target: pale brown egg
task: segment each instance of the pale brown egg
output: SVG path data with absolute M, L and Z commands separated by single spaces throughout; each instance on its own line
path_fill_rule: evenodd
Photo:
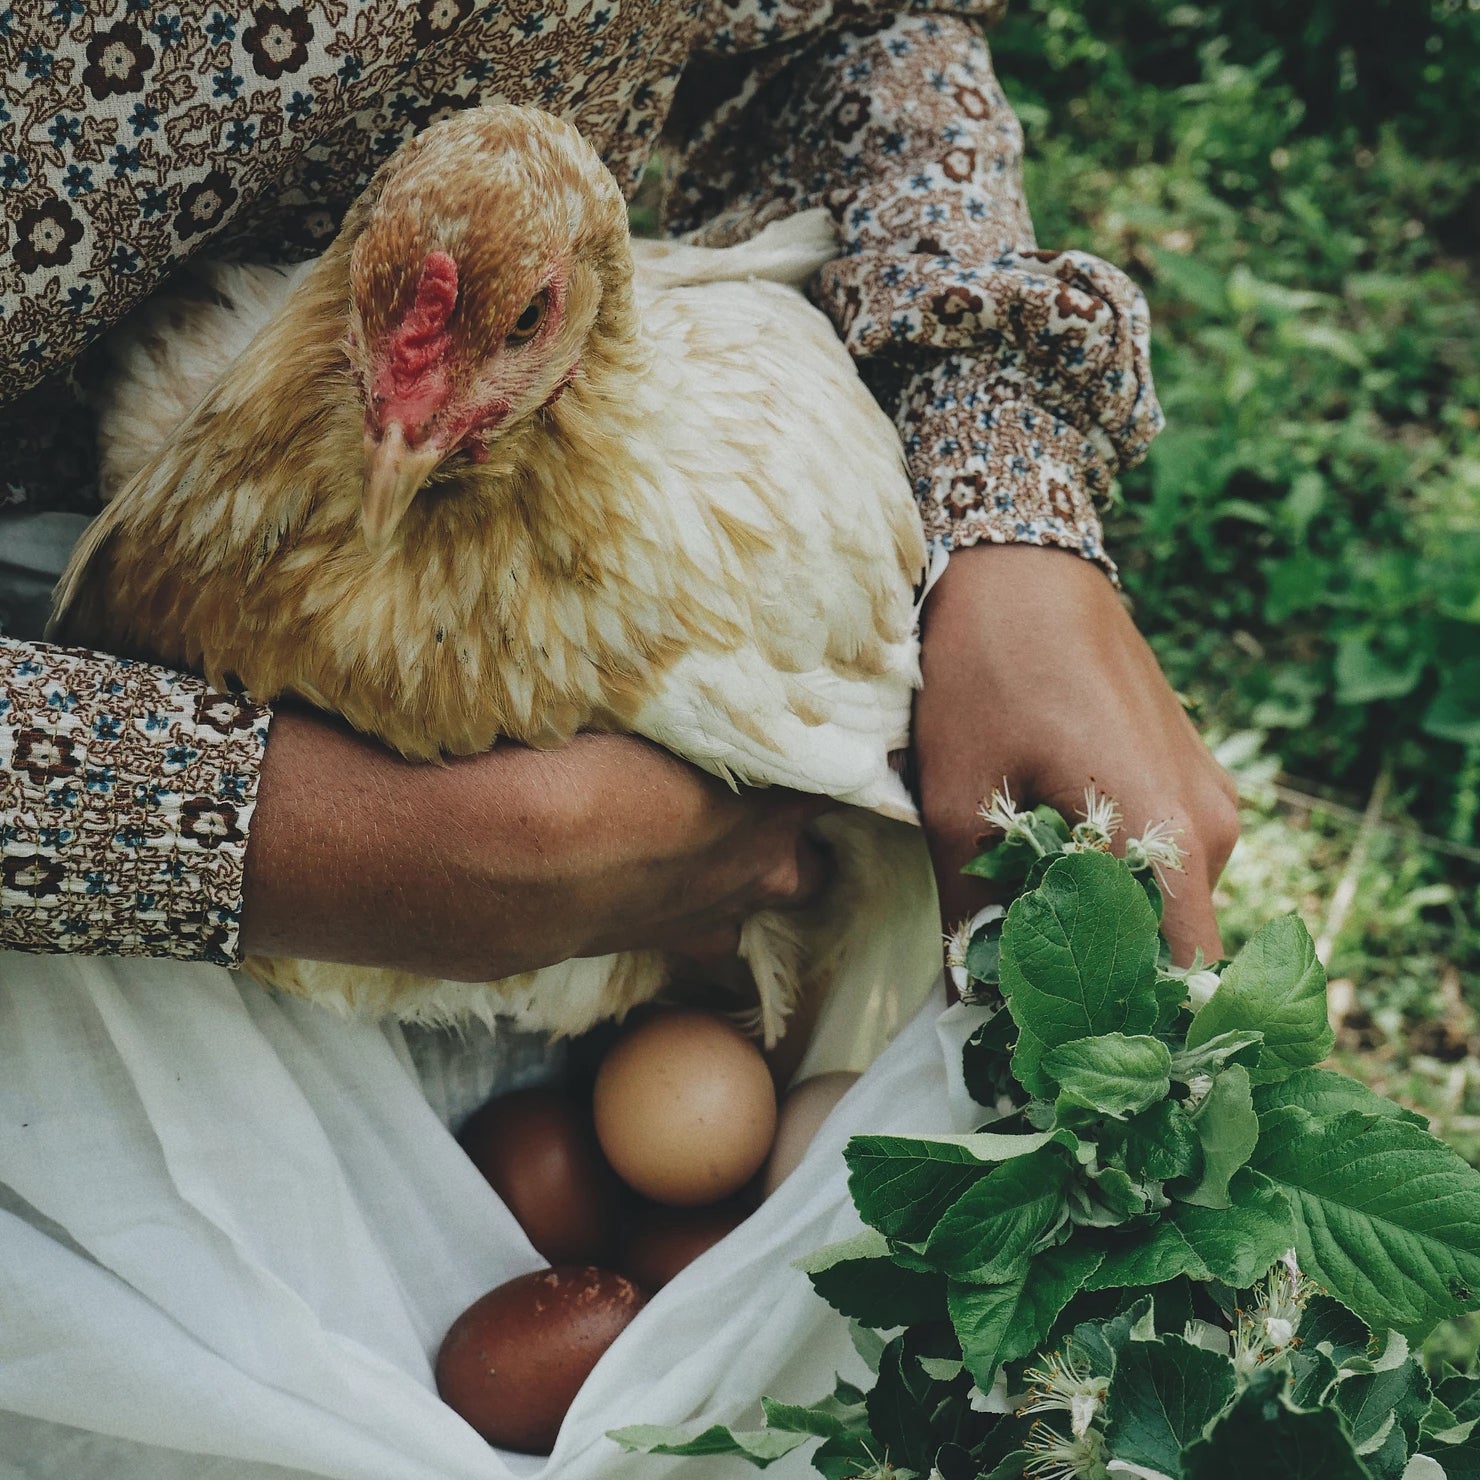
M 593 1110 L 597 1134 L 608 1161 L 625 1182 L 651 1200 L 675 1206 L 695 1206 L 716 1202 L 738 1191 L 760 1168 L 769 1152 L 776 1125 L 776 1100 L 770 1075 L 759 1049 L 732 1024 L 714 1015 L 688 1010 L 661 1013 L 627 1031 L 608 1052 L 596 1077 Z
M 834 1107 L 860 1077 L 855 1071 L 831 1071 L 814 1076 L 797 1085 L 787 1094 L 779 1113 L 777 1130 L 762 1182 L 762 1196 L 769 1197 L 800 1163 L 809 1145 Z
M 650 1203 L 632 1214 L 619 1263 L 622 1269 L 648 1296 L 657 1292 L 687 1266 L 741 1224 L 752 1209 L 738 1198 L 708 1207 L 678 1208 Z
M 439 1350 L 435 1371 L 438 1395 L 492 1445 L 533 1454 L 549 1454 L 566 1413 L 598 1360 L 646 1302 L 642 1293 L 624 1276 L 596 1268 L 564 1266 L 531 1273 L 496 1287 L 465 1310 L 451 1326 Z
M 593 1264 L 605 1261 L 616 1224 L 616 1184 L 600 1153 L 588 1112 L 570 1098 L 551 1088 L 534 1088 L 509 1093 L 488 1103 L 465 1124 L 458 1137 L 460 1144 L 515 1217 L 538 1253 L 553 1264 Z

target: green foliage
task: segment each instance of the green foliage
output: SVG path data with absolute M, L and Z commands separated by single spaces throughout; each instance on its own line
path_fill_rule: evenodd
M 878 1350 L 877 1382 L 862 1398 L 846 1386 L 810 1408 L 767 1401 L 765 1430 L 726 1435 L 626 1429 L 614 1437 L 647 1453 L 732 1455 L 768 1464 L 804 1433 L 824 1439 L 813 1460 L 823 1475 L 1107 1477 L 1117 1471 L 1166 1480 L 1224 1480 L 1252 1469 L 1293 1480 L 1400 1480 L 1420 1453 L 1460 1476 L 1480 1467 L 1480 1380 L 1451 1375 L 1436 1393 L 1408 1342 L 1480 1304 L 1480 1175 L 1407 1113 L 1353 1080 L 1314 1066 L 1330 1046 L 1323 976 L 1304 927 L 1289 917 L 1263 928 L 1219 971 L 1199 1012 L 1184 1000 L 1185 977 L 1157 964 L 1157 919 L 1132 868 L 1064 829 L 1005 916 L 980 928 L 1000 938 L 1000 981 L 969 981 L 962 1012 L 1013 1025 L 1009 1035 L 973 1034 L 968 1051 L 996 1118 L 972 1135 L 855 1137 L 845 1150 L 853 1198 L 866 1232 L 801 1261 L 816 1290 L 842 1314 L 894 1334 Z M 1019 813 L 1003 826 L 1026 834 L 1043 819 Z
M 1443 0 L 1322 0 L 1300 5 L 1234 0 L 1017 0 L 991 38 L 999 75 L 1025 123 L 1027 190 L 1043 244 L 1086 247 L 1134 273 L 1152 304 L 1155 380 L 1170 423 L 1143 467 L 1128 473 L 1110 536 L 1138 612 L 1174 682 L 1225 728 L 1271 730 L 1287 770 L 1361 797 L 1384 762 L 1427 830 L 1466 842 L 1475 832 L 1480 730 L 1480 299 L 1473 258 L 1480 229 L 1480 154 L 1464 101 L 1480 63 L 1480 11 Z

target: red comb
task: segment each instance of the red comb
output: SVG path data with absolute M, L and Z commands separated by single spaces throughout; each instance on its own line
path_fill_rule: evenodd
M 411 390 L 413 383 L 442 357 L 447 347 L 446 327 L 455 306 L 458 292 L 458 268 L 453 256 L 443 251 L 433 251 L 425 258 L 411 307 L 387 337 L 386 345 L 388 365 L 403 394 Z

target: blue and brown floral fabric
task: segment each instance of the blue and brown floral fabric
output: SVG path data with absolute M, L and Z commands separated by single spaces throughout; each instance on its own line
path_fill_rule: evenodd
M 87 510 L 96 503 L 89 394 L 97 339 L 191 255 L 203 251 L 278 260 L 318 251 L 374 168 L 407 138 L 448 112 L 494 99 L 540 105 L 574 120 L 627 188 L 634 188 L 666 125 L 675 146 L 667 224 L 715 244 L 744 237 L 775 217 L 821 202 L 839 219 L 843 246 L 815 291 L 903 435 L 928 534 L 949 547 L 986 540 L 1060 545 L 1106 563 L 1093 504 L 1160 426 L 1148 369 L 1145 303 L 1119 271 L 1081 253 L 1038 250 L 1020 186 L 1021 131 L 998 86 L 978 23 L 994 18 L 1003 0 L 946 0 L 916 5 L 859 0 L 339 0 L 230 7 L 192 0 L 55 0 L 0 10 L 0 511 Z M 0 946 L 236 959 L 243 856 L 269 716 L 246 700 L 212 695 L 194 678 L 11 637 L 0 639 Z

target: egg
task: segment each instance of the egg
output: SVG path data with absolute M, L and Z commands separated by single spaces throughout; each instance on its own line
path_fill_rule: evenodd
M 769 1197 L 800 1163 L 809 1145 L 835 1106 L 860 1077 L 857 1072 L 833 1071 L 816 1075 L 793 1087 L 786 1097 L 779 1114 L 777 1131 L 762 1182 L 762 1196 Z
M 660 1013 L 626 1031 L 606 1055 L 595 1078 L 593 1110 L 597 1136 L 611 1166 L 625 1182 L 651 1200 L 674 1206 L 695 1206 L 718 1201 L 736 1192 L 759 1170 L 769 1152 L 776 1125 L 776 1099 L 770 1073 L 758 1048 L 730 1022 L 707 1013 L 686 1010 Z
M 606 1258 L 616 1221 L 616 1186 L 601 1156 L 588 1114 L 570 1098 L 553 1089 L 537 1088 L 513 1092 L 491 1101 L 470 1118 L 458 1136 L 465 1151 L 514 1216 L 538 1253 L 552 1264 L 599 1264 Z
M 632 1215 L 620 1262 L 623 1271 L 647 1294 L 654 1294 L 692 1262 L 745 1221 L 750 1207 L 734 1199 L 710 1207 L 675 1208 L 651 1203 Z
M 549 1454 L 579 1389 L 600 1358 L 646 1302 L 630 1279 L 595 1267 L 559 1266 L 518 1277 L 488 1292 L 458 1316 L 442 1342 L 434 1369 L 439 1396 L 492 1445 L 532 1454 Z

